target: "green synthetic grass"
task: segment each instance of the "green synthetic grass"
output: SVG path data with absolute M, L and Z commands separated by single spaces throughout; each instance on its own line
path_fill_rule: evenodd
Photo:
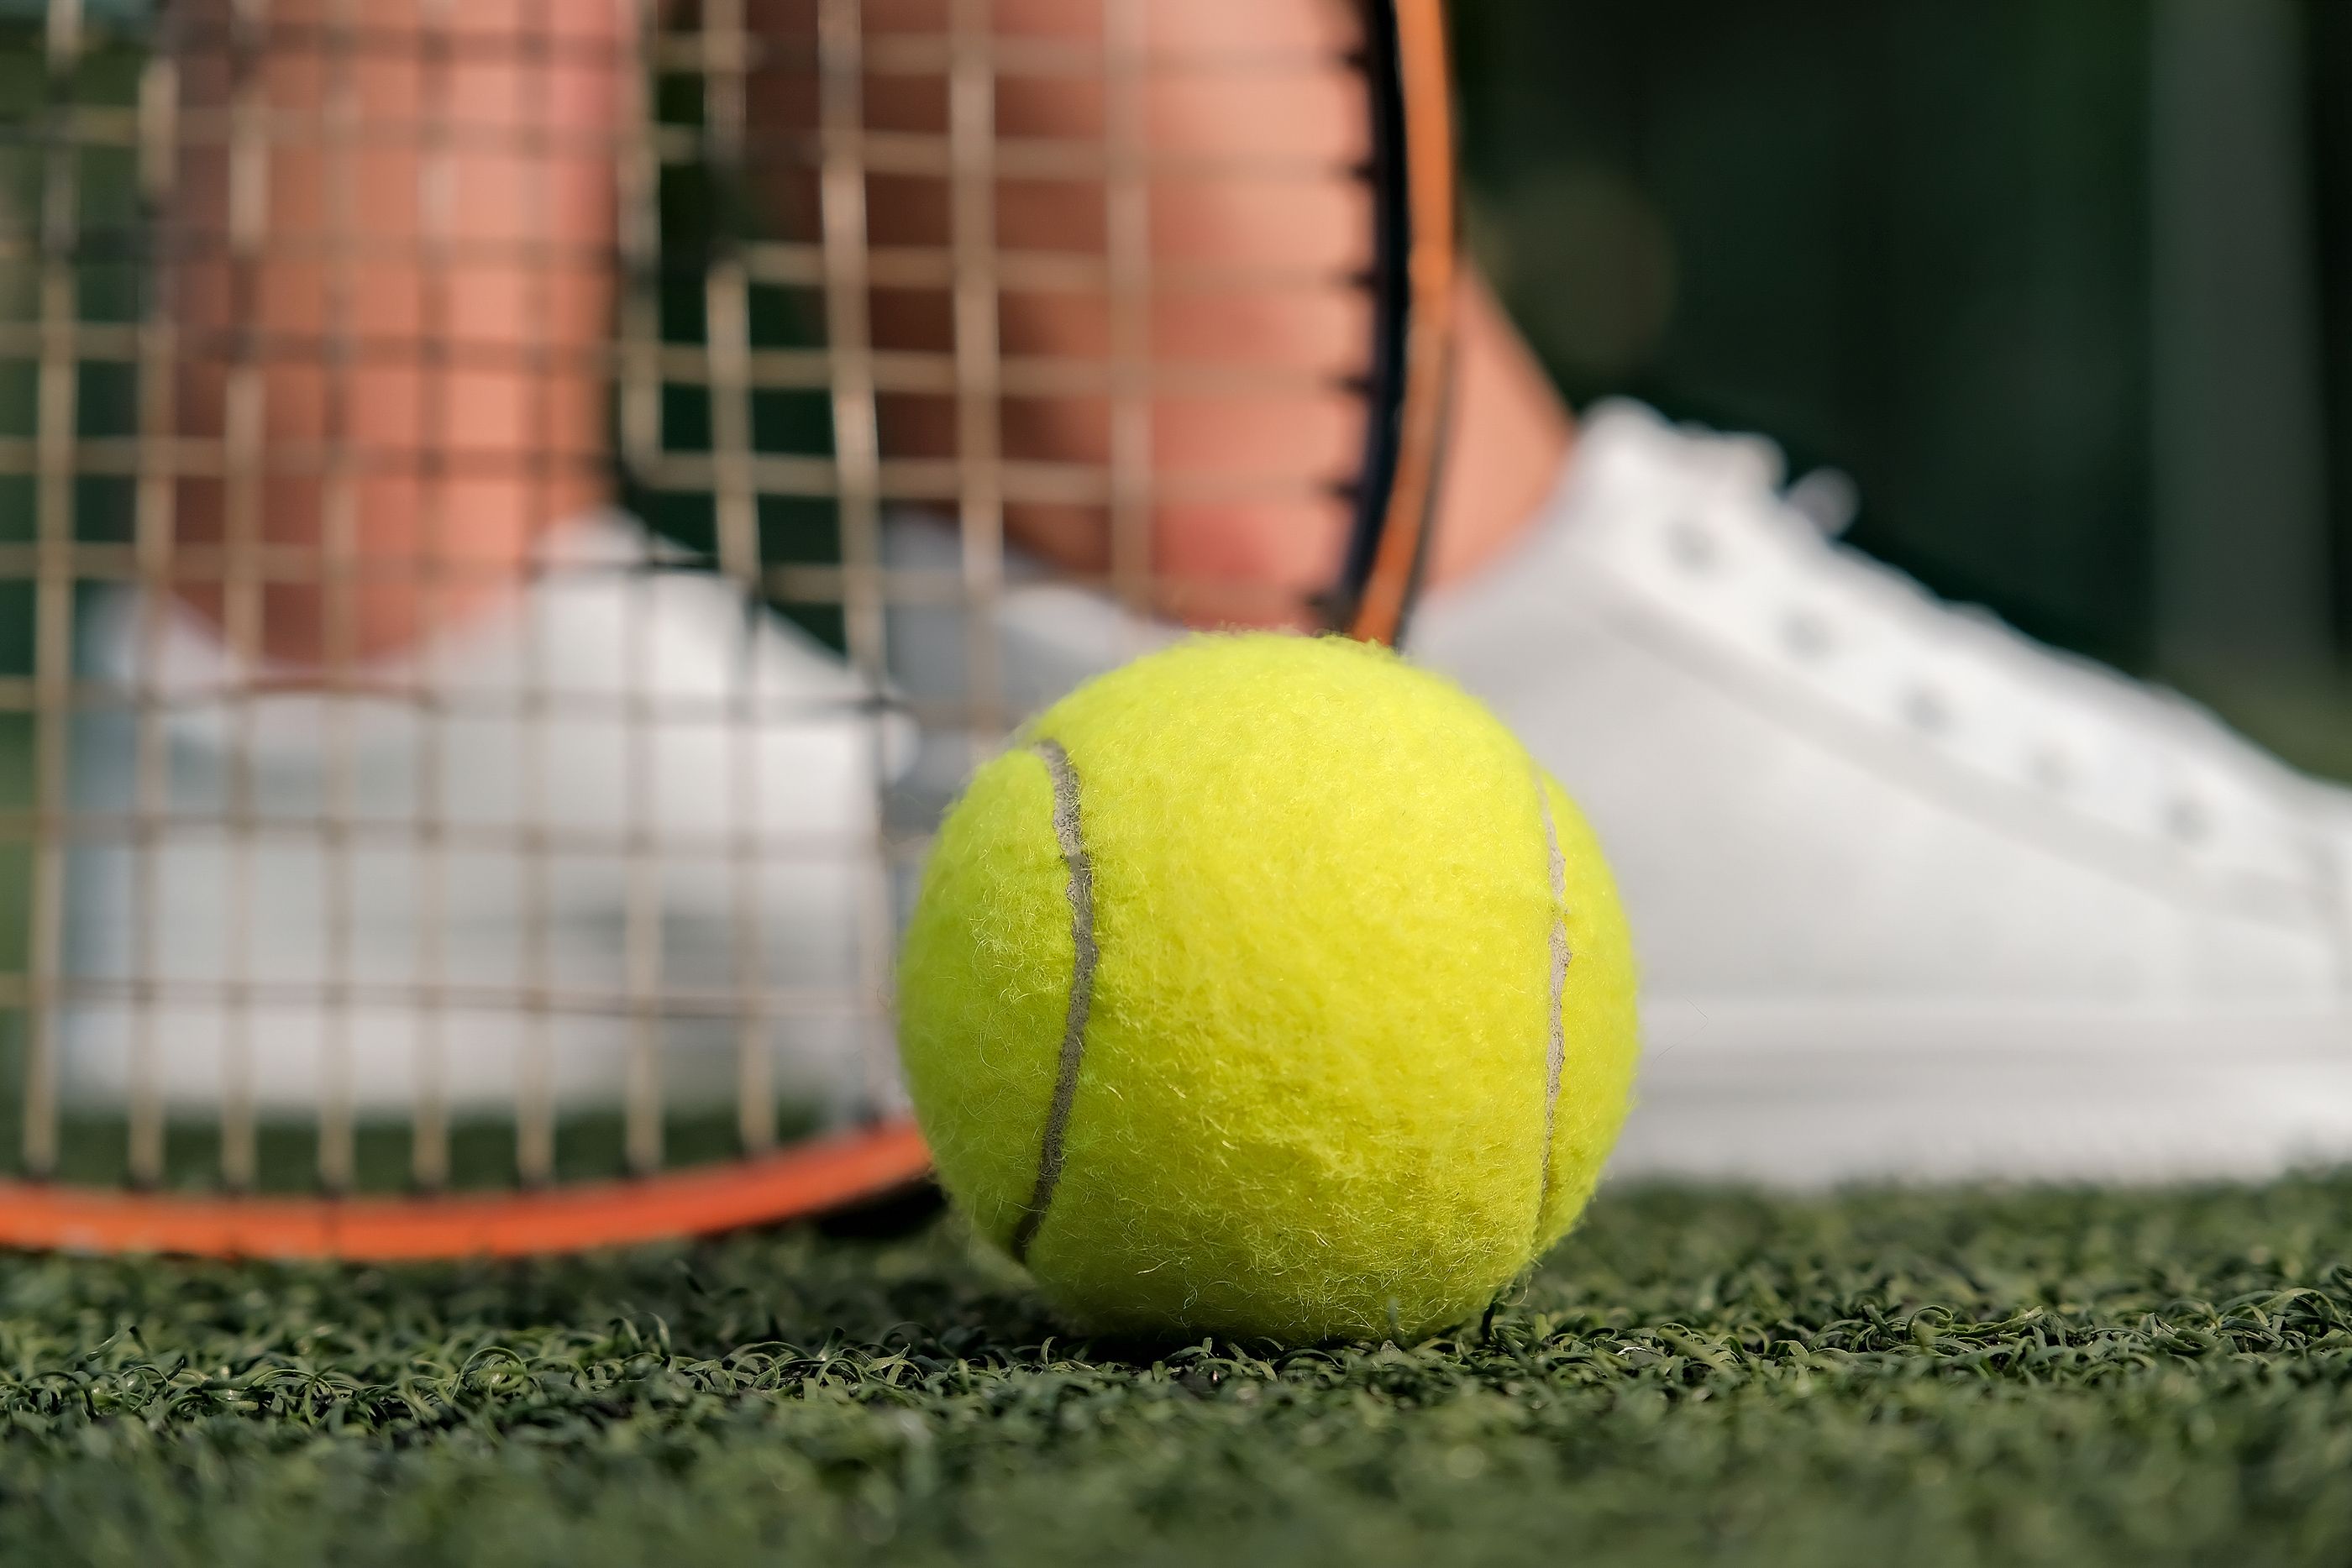
M 1095 1345 L 1059 1337 L 1011 1275 L 940 1222 L 886 1242 L 790 1232 L 604 1258 L 399 1270 L 46 1259 L 0 1260 L 0 1557 L 43 1563 L 730 1563 L 760 1562 L 1257 1563 L 2243 1563 L 2352 1561 L 2352 1176 L 2180 1194 L 1864 1194 L 1804 1202 L 1727 1193 L 1614 1192 L 1528 1288 L 1461 1336 L 1411 1349 Z

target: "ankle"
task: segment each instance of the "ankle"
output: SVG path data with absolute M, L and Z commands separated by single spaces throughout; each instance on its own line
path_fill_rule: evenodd
M 1471 576 L 1505 554 L 1529 528 L 1556 483 L 1573 440 L 1573 421 L 1562 400 L 1481 278 L 1473 273 L 1465 280 L 1458 303 L 1454 396 L 1425 581 L 1435 589 Z

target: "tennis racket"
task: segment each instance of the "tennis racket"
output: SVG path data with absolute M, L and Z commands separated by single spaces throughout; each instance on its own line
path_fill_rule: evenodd
M 27 0 L 0 26 L 0 1245 L 376 1259 L 524 1253 L 721 1231 L 888 1198 L 928 1168 L 891 1060 L 890 955 L 930 829 L 963 772 L 1060 686 L 1185 622 L 1281 624 L 1394 641 L 1412 601 L 1441 449 L 1455 246 L 1449 91 L 1439 0 Z

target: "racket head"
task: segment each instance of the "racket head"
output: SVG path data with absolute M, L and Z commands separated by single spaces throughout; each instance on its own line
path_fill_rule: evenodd
M 1032 701 L 994 615 L 1015 584 L 1150 612 L 1203 603 L 1166 546 L 1186 505 L 1298 507 L 1326 564 L 1255 619 L 1396 640 L 1417 580 L 1442 445 L 1454 263 L 1452 122 L 1438 0 L 1363 0 L 1291 50 L 1169 46 L 1146 0 L 1029 6 L 1021 0 L 703 0 L 689 9 L 622 4 L 584 29 L 551 0 L 444 10 L 428 28 L 342 0 L 279 0 L 255 16 L 200 0 L 114 32 L 51 0 L 41 26 L 0 43 L 34 89 L 0 174 L 0 400 L 24 405 L 0 462 L 27 501 L 0 529 L 0 606 L 30 633 L 0 652 L 0 1245 L 373 1259 L 536 1252 L 709 1232 L 823 1213 L 919 1183 L 928 1164 L 890 1062 L 889 962 L 928 833 L 961 769 L 991 752 Z M 1345 359 L 1222 365 L 1167 350 L 1166 301 L 1213 312 L 1221 266 L 1156 243 L 1164 182 L 1334 182 L 1364 215 L 1349 257 L 1286 279 L 1363 323 Z M 1277 80 L 1286 64 L 1360 94 L 1342 159 L 1201 157 L 1159 145 L 1154 103 L 1224 75 Z M 1344 410 L 1345 457 L 1186 487 L 1185 409 L 1214 420 L 1303 374 Z M 1020 182 L 1065 165 L 1093 183 L 1102 222 L 1063 251 L 1022 228 Z M 632 520 L 546 530 L 603 490 L 607 472 Z M 945 685 L 901 662 L 929 624 L 950 651 Z M 1013 416 L 1023 403 L 1080 413 L 1077 439 Z M 928 526 L 946 552 L 910 559 L 893 539 Z M 1024 102 L 1022 74 L 1093 92 Z M 814 1037 L 832 1067 L 793 1082 Z M 1044 564 L 1073 517 L 1085 538 Z

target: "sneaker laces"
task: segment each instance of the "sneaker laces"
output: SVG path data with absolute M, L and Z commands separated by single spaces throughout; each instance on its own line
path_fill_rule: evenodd
M 2322 791 L 2187 697 L 2032 640 L 1980 606 L 1949 604 L 1907 574 L 1837 540 L 1851 485 L 1841 474 L 1787 481 L 1781 451 L 1766 438 L 1672 426 L 1640 404 L 1606 403 L 1588 416 L 1585 441 L 1599 448 L 1634 454 L 1644 491 L 1675 495 L 1669 544 L 1699 576 L 1725 582 L 1726 597 L 1692 609 L 1704 618 L 1748 622 L 1727 634 L 1776 653 L 1848 707 L 1893 716 L 1988 770 L 2067 798 L 2100 816 L 2155 828 L 2183 844 L 2211 841 L 2226 817 L 2242 821 L 2254 810 L 2276 822 L 2282 795 Z

